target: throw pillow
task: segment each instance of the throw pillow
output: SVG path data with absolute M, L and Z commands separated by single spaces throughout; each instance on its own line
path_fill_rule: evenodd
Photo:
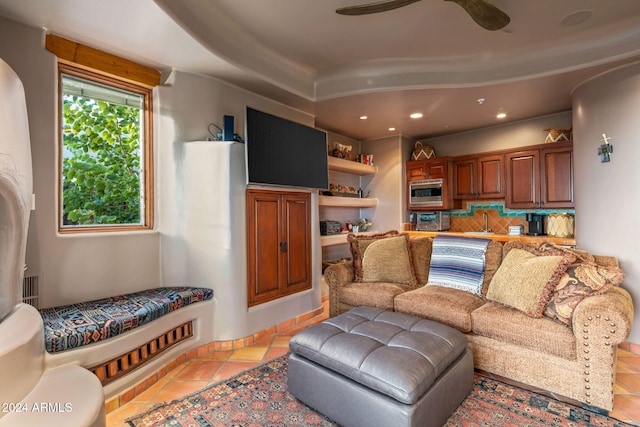
M 532 317 L 538 318 L 542 317 L 551 293 L 570 264 L 575 261 L 575 256 L 562 256 L 555 255 L 549 256 L 537 256 L 527 251 L 520 249 L 511 249 L 506 255 L 490 283 L 486 298 L 495 302 L 515 308 Z
M 353 261 L 354 275 L 354 282 L 362 282 L 362 256 L 367 247 L 368 246 L 375 241 L 386 238 L 396 236 L 399 234 L 395 229 L 384 233 L 368 235 L 364 235 L 349 233 L 347 239 L 349 243 Z
M 610 287 L 619 285 L 622 281 L 624 274 L 619 268 L 615 267 L 600 266 L 593 262 L 583 261 L 569 267 L 553 291 L 549 302 L 544 311 L 544 315 L 565 325 L 572 328 L 572 316 L 575 309 L 580 302 L 585 298 L 589 296 L 601 294 L 607 291 Z
M 429 265 L 431 260 L 433 239 L 432 237 L 422 236 L 412 236 L 410 239 L 410 245 L 413 268 L 419 285 L 423 285 L 428 282 L 429 272 Z
M 503 248 L 503 257 L 512 249 L 522 249 L 537 255 L 554 255 L 563 256 L 568 254 L 574 256 L 580 260 L 593 262 L 595 257 L 587 252 L 587 251 L 559 246 L 549 242 L 535 243 L 528 243 L 517 241 L 506 242 Z
M 483 296 L 486 295 L 489 285 L 495 273 L 499 267 L 501 263 L 503 256 L 503 244 L 497 241 L 492 241 L 488 244 L 485 256 L 485 271 L 483 283 L 481 292 Z
M 391 237 L 377 240 L 370 243 L 364 251 L 362 262 L 362 272 L 363 282 L 370 283 L 381 283 L 379 282 L 404 284 L 415 287 L 417 282 L 412 265 L 408 235 L 399 235 L 396 237 Z

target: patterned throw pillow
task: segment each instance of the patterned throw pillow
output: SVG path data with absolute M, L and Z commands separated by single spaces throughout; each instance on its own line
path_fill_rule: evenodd
M 523 249 L 538 255 L 558 255 L 567 254 L 575 256 L 576 260 L 568 268 L 552 291 L 549 301 L 544 310 L 544 315 L 572 329 L 572 315 L 578 304 L 586 297 L 604 293 L 612 286 L 617 286 L 623 281 L 624 273 L 617 266 L 604 266 L 596 264 L 594 256 L 583 250 L 560 247 L 552 243 L 546 242 L 538 244 L 530 244 L 514 241 L 504 245 L 505 252 L 515 248 Z
M 417 286 L 417 280 L 412 265 L 411 254 L 408 235 L 403 234 L 392 237 L 377 240 L 370 243 L 364 251 L 362 263 L 362 281 L 368 283 L 396 283 L 409 285 L 413 287 Z
M 395 229 L 384 233 L 369 235 L 364 235 L 349 233 L 347 239 L 349 243 L 353 261 L 353 265 L 355 278 L 354 282 L 362 282 L 363 277 L 362 270 L 362 261 L 364 252 L 369 245 L 375 241 L 386 238 L 397 236 L 399 233 Z
M 569 267 L 552 293 L 550 300 L 544 311 L 544 315 L 572 328 L 572 319 L 573 313 L 578 304 L 585 298 L 589 296 L 601 294 L 607 291 L 610 287 L 619 285 L 622 281 L 624 274 L 618 267 L 612 267 L 600 266 L 593 262 L 585 261 L 581 261 Z
M 557 255 L 545 256 L 538 256 L 525 250 L 516 248 L 510 250 L 506 255 L 490 283 L 486 298 L 495 302 L 515 308 L 531 317 L 538 318 L 542 317 L 552 291 L 556 286 L 571 263 L 575 262 L 575 256 L 569 255 L 561 256 Z

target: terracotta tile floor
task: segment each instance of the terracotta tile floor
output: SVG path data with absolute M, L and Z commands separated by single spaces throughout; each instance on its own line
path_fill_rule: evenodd
M 288 351 L 288 342 L 291 337 L 306 326 L 302 326 L 255 343 L 251 346 L 233 351 L 221 351 L 190 360 L 184 364 L 175 368 L 150 388 L 131 401 L 107 415 L 107 427 L 125 426 L 124 419 L 146 410 L 159 403 L 172 401 L 245 370 L 284 354 Z M 615 390 L 614 409 L 609 415 L 623 421 L 640 426 L 640 355 L 618 349 L 617 378 Z M 311 320 L 311 324 L 325 319 L 321 317 Z

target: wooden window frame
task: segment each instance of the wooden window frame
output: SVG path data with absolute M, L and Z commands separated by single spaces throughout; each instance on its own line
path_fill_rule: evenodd
M 62 234 L 113 232 L 150 230 L 154 228 L 154 213 L 155 199 L 154 195 L 153 108 L 152 88 L 160 83 L 160 72 L 154 70 L 54 35 L 47 35 L 45 48 L 58 56 L 58 148 L 57 170 L 58 204 L 57 214 L 58 232 Z M 62 221 L 63 204 L 62 177 L 63 140 L 62 131 L 63 114 L 61 109 L 63 93 L 62 82 L 62 74 L 78 77 L 100 84 L 142 95 L 144 99 L 143 125 L 144 139 L 142 143 L 144 168 L 143 199 L 144 208 L 141 214 L 142 224 L 126 224 L 75 226 L 63 226 Z

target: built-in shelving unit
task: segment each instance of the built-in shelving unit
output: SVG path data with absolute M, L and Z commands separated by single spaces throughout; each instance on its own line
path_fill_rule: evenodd
M 378 204 L 378 199 L 370 197 L 364 198 L 332 196 L 326 196 L 320 195 L 318 201 L 319 207 L 336 208 L 353 208 L 357 209 L 368 208 L 375 208 Z M 330 171 L 341 172 L 361 176 L 373 175 L 377 173 L 378 167 L 335 157 L 328 156 L 328 167 Z M 321 246 L 324 247 L 345 244 L 347 243 L 347 233 L 342 233 L 334 235 L 321 236 Z M 361 234 L 370 234 L 373 232 L 362 232 Z

